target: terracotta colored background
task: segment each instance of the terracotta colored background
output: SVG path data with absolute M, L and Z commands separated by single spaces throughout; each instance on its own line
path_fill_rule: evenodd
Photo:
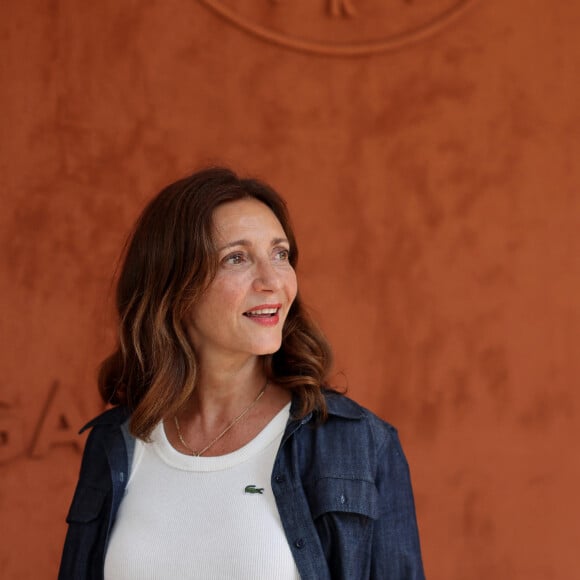
M 2 518 L 0 576 L 11 579 L 55 577 L 65 529 L 64 521 L 81 457 L 71 441 L 73 431 L 100 409 L 94 383 L 95 367 L 111 346 L 111 279 L 123 239 L 144 202 L 164 184 L 208 162 L 224 162 L 243 172 L 263 176 L 287 196 L 302 246 L 300 273 L 303 293 L 335 346 L 337 383 L 348 386 L 350 394 L 398 427 L 412 468 L 427 576 L 432 580 L 579 579 L 578 540 L 580 536 L 578 433 L 580 357 L 580 203 L 579 198 L 580 4 L 573 2 L 480 0 L 439 30 L 392 50 L 357 56 L 329 56 L 285 47 L 241 29 L 198 0 L 129 1 L 12 0 L 0 6 L 0 180 L 1 192 L 0 507 Z M 239 1 L 255 21 L 290 36 L 351 44 L 394 35 L 454 3 L 384 0 L 390 16 L 378 18 L 380 2 L 352 0 L 333 18 L 331 2 Z

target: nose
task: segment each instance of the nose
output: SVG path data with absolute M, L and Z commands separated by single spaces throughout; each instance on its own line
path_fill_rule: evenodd
M 281 288 L 281 278 L 280 274 L 273 265 L 270 260 L 261 260 L 256 265 L 256 269 L 253 284 L 254 290 L 263 292 L 266 291 L 275 291 Z

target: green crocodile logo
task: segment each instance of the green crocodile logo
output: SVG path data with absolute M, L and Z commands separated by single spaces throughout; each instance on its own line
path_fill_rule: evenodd
M 248 485 L 246 486 L 244 491 L 245 493 L 254 494 L 263 494 L 264 488 L 257 488 L 255 484 L 254 486 L 252 483 L 252 485 Z

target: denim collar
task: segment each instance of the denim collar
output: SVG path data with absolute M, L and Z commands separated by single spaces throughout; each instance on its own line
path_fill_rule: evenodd
M 324 389 L 323 393 L 325 397 L 327 406 L 327 411 L 329 416 L 336 416 L 341 418 L 355 420 L 362 419 L 364 415 L 363 409 L 356 403 L 338 392 Z M 300 403 L 299 398 L 293 395 L 293 398 L 290 412 L 291 416 L 296 416 Z M 312 418 L 313 413 L 309 413 L 302 421 L 304 423 Z
M 127 407 L 121 406 L 117 406 L 104 411 L 81 428 L 79 434 L 93 427 L 106 425 L 119 426 L 129 418 L 130 413 Z

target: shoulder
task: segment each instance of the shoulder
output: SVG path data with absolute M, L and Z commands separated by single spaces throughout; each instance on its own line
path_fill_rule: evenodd
M 81 429 L 81 433 L 87 430 L 91 430 L 85 444 L 81 469 L 81 478 L 90 481 L 96 481 L 100 478 L 108 481 L 110 468 L 120 471 L 126 471 L 130 463 L 135 445 L 135 439 L 129 434 L 128 425 L 130 414 L 125 407 L 115 407 L 105 411 L 94 418 Z
M 90 431 L 85 448 L 85 454 L 97 451 L 99 452 L 104 451 L 108 453 L 125 449 L 130 457 L 135 445 L 135 437 L 130 433 L 129 424 L 131 415 L 128 409 L 122 406 L 117 406 L 103 412 L 87 423 L 79 432 Z
M 363 454 L 380 455 L 386 448 L 399 446 L 397 431 L 391 424 L 378 417 L 375 413 L 346 396 L 334 391 L 325 391 L 324 395 L 326 400 L 328 416 L 325 422 L 306 419 L 301 421 L 303 424 L 310 423 L 311 429 L 301 430 L 301 437 L 307 445 L 312 444 L 336 453 L 354 452 Z
M 325 397 L 327 405 L 329 420 L 344 419 L 352 422 L 354 426 L 358 425 L 370 430 L 380 437 L 396 436 L 397 431 L 395 427 L 386 421 L 382 419 L 370 410 L 344 395 L 333 391 L 325 391 Z
M 338 393 L 325 393 L 327 399 L 329 418 L 320 428 L 329 430 L 329 438 L 339 442 L 335 447 L 336 453 L 343 453 L 346 448 L 352 453 L 358 454 L 371 464 L 376 460 L 376 465 L 388 466 L 392 471 L 397 465 L 404 473 L 408 473 L 408 463 L 399 436 L 398 430 L 392 425 L 379 417 L 373 412 L 345 396 Z
M 130 413 L 126 407 L 118 406 L 107 410 L 98 415 L 81 428 L 80 433 L 82 433 L 87 430 L 97 427 L 103 427 L 114 428 L 119 427 L 129 419 Z
M 316 480 L 322 478 L 350 478 L 374 481 L 385 464 L 394 461 L 399 461 L 400 447 L 396 429 L 371 411 L 348 397 L 338 393 L 328 391 L 324 393 L 327 404 L 328 417 L 326 421 L 318 422 L 313 418 L 307 418 L 290 423 L 288 432 L 293 434 L 295 444 L 292 448 L 302 465 L 309 468 L 308 480 Z
M 110 453 L 112 450 L 126 448 L 131 451 L 134 446 L 134 438 L 129 432 L 129 427 L 130 411 L 125 407 L 118 406 L 107 410 L 98 415 L 81 428 L 80 433 L 91 430 L 85 444 L 84 457 L 91 456 L 95 454 Z

